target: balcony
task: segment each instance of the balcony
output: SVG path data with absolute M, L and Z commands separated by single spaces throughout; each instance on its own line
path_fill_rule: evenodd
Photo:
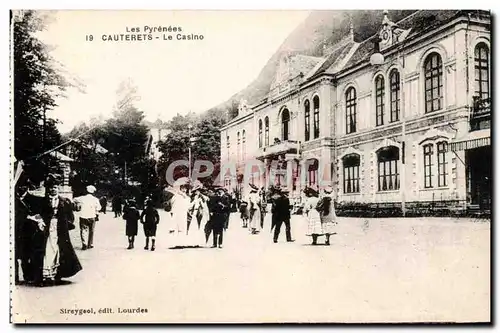
M 283 141 L 275 140 L 275 143 L 269 146 L 265 147 L 259 149 L 259 158 L 265 158 L 270 156 L 274 156 L 289 153 L 297 153 L 298 149 L 298 142 L 294 140 L 289 140 Z
M 491 98 L 479 99 L 478 97 L 474 97 L 473 102 L 470 118 L 470 131 L 474 131 L 489 128 L 491 127 Z

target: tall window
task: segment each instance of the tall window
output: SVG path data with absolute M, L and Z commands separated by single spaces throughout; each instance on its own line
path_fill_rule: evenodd
M 290 114 L 288 109 L 284 109 L 282 112 L 282 128 L 281 126 L 282 134 L 282 140 L 284 141 L 289 140 L 290 118 Z
M 346 132 L 347 134 L 356 132 L 356 90 L 352 87 L 347 90 L 345 95 L 346 103 Z
M 228 136 L 226 137 L 227 153 L 227 158 L 229 161 L 230 157 L 230 137 Z
M 262 140 L 263 130 L 262 121 L 260 118 L 259 123 L 259 148 L 263 147 L 262 146 L 262 142 L 263 144 Z
M 423 146 L 424 160 L 424 187 L 427 188 L 432 188 L 432 169 L 433 163 L 432 165 L 433 145 L 431 144 L 427 144 Z
M 398 190 L 400 185 L 399 182 L 399 173 L 398 168 L 399 152 L 399 148 L 392 146 L 382 148 L 377 152 L 378 164 L 378 187 L 379 191 Z
M 239 163 L 240 159 L 240 154 L 241 144 L 240 140 L 241 140 L 240 136 L 240 132 L 237 132 L 237 160 Z
M 400 75 L 398 69 L 393 69 L 390 74 L 390 122 L 395 122 L 399 120 L 400 104 Z
M 376 125 L 379 126 L 384 124 L 384 108 L 385 88 L 384 79 L 382 75 L 378 75 L 376 78 L 375 82 L 376 112 Z
M 344 189 L 344 193 L 359 193 L 359 176 L 360 158 L 358 154 L 351 154 L 346 156 L 342 159 L 343 163 L 343 169 Z
M 431 112 L 436 111 L 442 109 L 443 105 L 443 77 L 442 60 L 440 55 L 436 53 L 431 53 L 426 59 L 424 64 L 425 82 L 425 112 Z
M 244 129 L 242 132 L 242 159 L 245 160 L 246 158 L 246 132 Z
M 438 187 L 443 187 L 447 186 L 447 163 L 446 158 L 447 146 L 447 142 L 438 142 L 437 145 L 438 167 Z
M 309 141 L 310 137 L 310 104 L 309 100 L 307 100 L 304 102 L 305 114 L 305 141 Z
M 319 117 L 319 111 L 320 103 L 318 95 L 313 98 L 313 103 L 314 111 L 313 115 L 314 115 L 313 123 L 314 139 L 320 138 L 319 137 L 320 130 Z
M 489 75 L 489 48 L 485 43 L 481 42 L 475 48 L 474 58 L 475 62 L 475 96 L 478 96 L 480 100 L 485 100 L 490 98 Z
M 269 146 L 269 119 L 267 116 L 265 119 L 265 133 L 264 144 L 265 146 Z
M 308 178 L 307 180 L 308 186 L 314 187 L 317 183 L 318 174 L 319 164 L 317 159 L 313 159 L 308 161 Z

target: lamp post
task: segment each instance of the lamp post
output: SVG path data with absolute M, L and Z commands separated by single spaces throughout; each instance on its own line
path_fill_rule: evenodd
M 405 163 L 406 155 L 405 157 L 406 143 L 406 133 L 405 110 L 405 99 L 404 78 L 405 60 L 404 55 L 401 54 L 402 45 L 398 48 L 396 61 L 397 65 L 401 67 L 400 82 L 401 101 L 399 110 L 400 112 L 400 118 L 402 126 L 401 163 L 402 164 L 401 173 L 400 189 L 401 197 L 401 202 L 402 214 L 404 218 L 406 215 L 406 195 L 405 178 L 406 170 Z M 371 55 L 370 60 L 371 65 L 376 66 L 384 65 L 385 61 L 384 55 L 380 53 L 378 42 L 381 40 L 377 40 L 375 46 L 375 52 Z
M 188 177 L 190 181 L 191 179 L 191 157 L 192 159 L 191 154 L 191 133 L 192 125 L 190 124 L 188 125 L 189 137 L 188 155 L 189 162 L 188 171 Z

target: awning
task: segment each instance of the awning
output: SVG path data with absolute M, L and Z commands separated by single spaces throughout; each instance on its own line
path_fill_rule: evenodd
M 464 136 L 453 141 L 450 145 L 450 150 L 455 151 L 468 150 L 491 145 L 491 129 L 482 129 L 484 130 L 473 131 L 468 133 Z
M 75 160 L 61 153 L 54 151 L 50 153 L 50 155 L 54 157 L 63 162 L 72 162 Z

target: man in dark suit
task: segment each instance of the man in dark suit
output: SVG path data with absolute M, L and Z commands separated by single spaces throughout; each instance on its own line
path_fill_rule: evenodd
M 273 239 L 274 243 L 277 243 L 279 236 L 281 226 L 284 222 L 286 230 L 286 236 L 287 242 L 293 242 L 291 235 L 290 217 L 291 217 L 290 211 L 291 209 L 290 201 L 287 195 L 287 189 L 277 189 L 276 192 L 277 196 L 273 196 L 272 205 L 272 219 L 274 227 L 274 235 Z
M 222 248 L 224 227 L 225 227 L 226 215 L 227 209 L 228 209 L 224 195 L 225 194 L 224 190 L 219 188 L 216 195 L 211 197 L 208 204 L 211 216 L 209 222 L 213 232 L 213 248 L 217 247 Z
M 22 270 L 22 277 L 25 282 L 28 282 L 32 280 L 32 272 L 30 258 L 30 254 L 32 250 L 31 237 L 36 231 L 32 221 L 28 220 L 28 217 L 31 213 L 30 206 L 33 201 L 33 196 L 27 192 L 30 185 L 29 181 L 26 177 L 22 177 L 16 184 L 15 200 L 14 204 L 15 212 L 14 220 L 15 220 L 15 282 L 17 284 L 20 282 L 21 278 L 19 270 L 19 264 Z
M 224 230 L 228 231 L 227 230 L 229 222 L 231 211 L 232 198 L 230 194 L 228 193 L 226 189 L 223 189 L 222 202 L 223 203 L 225 207 L 224 212 Z

